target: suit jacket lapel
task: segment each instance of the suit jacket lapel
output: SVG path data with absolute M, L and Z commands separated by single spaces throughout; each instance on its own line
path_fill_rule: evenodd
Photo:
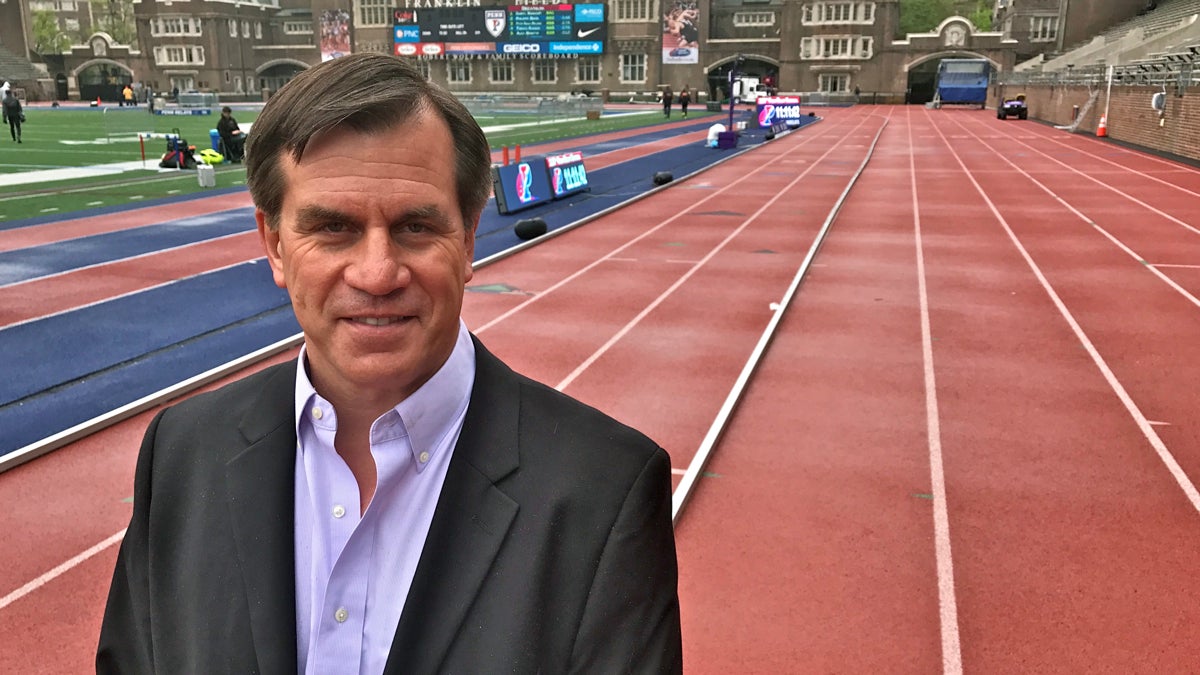
M 514 374 L 476 340 L 476 377 L 469 407 L 463 425 L 389 655 L 385 673 L 435 672 L 443 661 L 517 513 L 518 505 L 494 485 L 518 467 L 518 424 L 520 386 Z
M 295 565 L 294 560 L 294 467 L 296 448 L 293 405 L 296 361 L 268 373 L 259 395 L 242 422 L 240 430 L 248 445 L 232 448 L 226 469 L 232 530 L 245 588 L 253 640 L 260 673 L 296 673 Z

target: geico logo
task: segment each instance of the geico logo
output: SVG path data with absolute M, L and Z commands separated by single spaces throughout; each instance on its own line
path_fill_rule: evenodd
M 441 45 L 437 44 L 424 44 L 421 48 L 422 53 L 426 55 L 436 55 L 441 53 L 442 49 Z
M 506 43 L 503 47 L 503 53 L 539 53 L 541 49 L 540 44 L 518 43 Z
M 397 44 L 397 54 L 405 56 L 411 56 L 417 54 L 417 47 L 412 44 Z

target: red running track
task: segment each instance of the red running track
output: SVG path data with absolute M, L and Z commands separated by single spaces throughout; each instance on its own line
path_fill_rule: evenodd
M 826 122 L 787 136 L 544 244 L 479 270 L 463 311 L 483 340 L 514 366 L 646 430 L 669 450 L 678 473 L 686 466 L 827 214 L 882 127 L 879 146 L 837 220 L 678 524 L 687 672 L 1137 672 L 1189 670 L 1198 628 L 1195 527 L 1200 500 L 1191 484 L 1200 455 L 1193 412 L 1200 340 L 1200 264 L 1195 247 L 1200 174 L 1187 167 L 1030 123 L 1000 122 L 986 112 L 862 107 L 825 112 Z M 116 533 L 126 524 L 133 457 L 147 414 L 0 476 L 7 539 L 0 593 L 7 593 Z M 79 672 L 87 669 L 116 547 L 111 545 L 16 600 L 0 599 L 0 665 L 17 672 Z

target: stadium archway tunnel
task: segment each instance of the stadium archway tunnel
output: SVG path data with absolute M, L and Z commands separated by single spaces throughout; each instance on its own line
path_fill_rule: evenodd
M 751 77 L 773 89 L 777 89 L 782 86 L 778 81 L 779 73 L 779 62 L 769 57 L 755 54 L 743 54 L 743 60 L 737 64 L 737 73 L 739 77 Z M 706 68 L 708 97 L 710 101 L 720 101 L 727 100 L 729 86 L 728 81 L 730 69 L 734 67 L 737 56 L 731 56 L 711 64 Z
M 306 63 L 291 59 L 280 59 L 263 64 L 256 72 L 261 90 L 274 92 L 309 67 Z
M 946 59 L 964 59 L 987 58 L 991 61 L 994 70 L 1001 68 L 999 63 L 983 54 L 974 52 L 945 50 L 937 53 L 922 55 L 905 66 L 907 77 L 907 86 L 906 103 L 922 105 L 933 100 L 937 87 L 937 76 L 939 64 Z
M 80 66 L 74 73 L 79 88 L 80 99 L 84 101 L 93 101 L 98 97 L 107 102 L 117 102 L 123 100 L 122 91 L 125 85 L 132 84 L 134 80 L 133 71 L 127 66 L 116 61 L 105 59 L 96 59 Z

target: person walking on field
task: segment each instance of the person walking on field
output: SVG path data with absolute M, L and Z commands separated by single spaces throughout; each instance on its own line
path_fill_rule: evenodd
M 21 136 L 21 127 L 23 120 L 23 112 L 20 102 L 10 89 L 5 92 L 2 103 L 3 117 L 3 121 L 9 125 L 11 135 L 13 142 L 22 143 Z
M 671 107 L 673 100 L 673 94 L 671 89 L 669 86 L 664 89 L 662 96 L 663 108 L 664 116 L 668 118 L 670 117 Z
M 679 94 L 678 99 L 683 118 L 687 118 L 688 112 L 688 107 L 690 103 L 690 93 L 689 86 L 685 84 Z

